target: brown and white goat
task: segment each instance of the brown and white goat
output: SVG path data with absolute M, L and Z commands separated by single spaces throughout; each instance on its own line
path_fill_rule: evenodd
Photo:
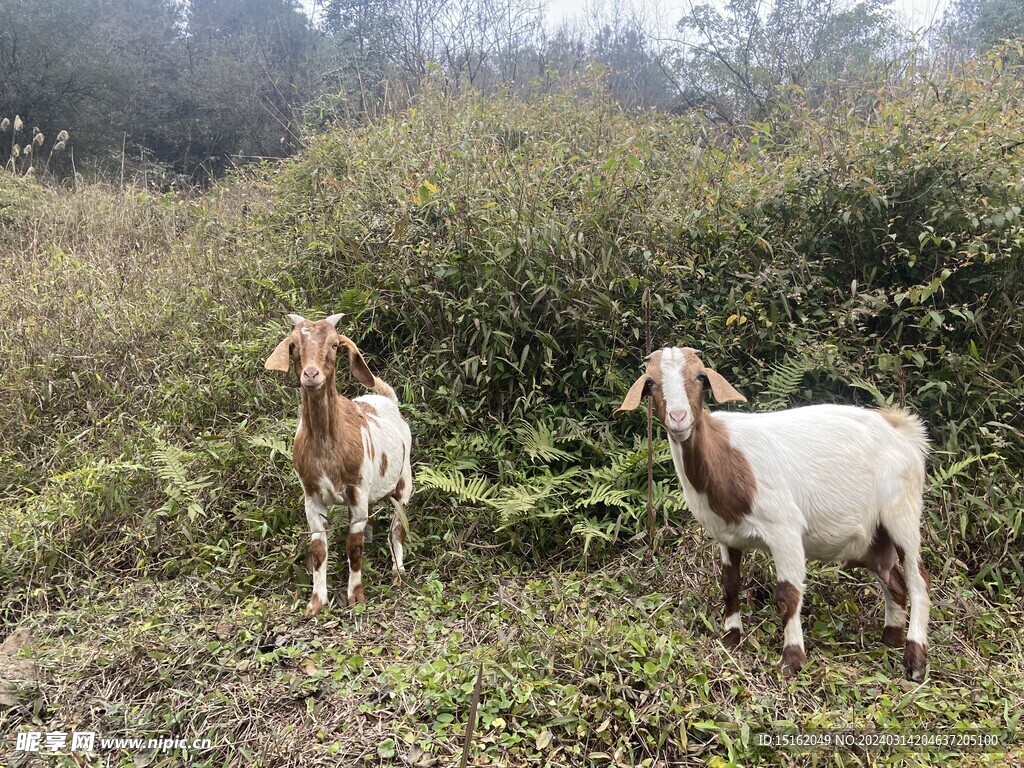
M 297 315 L 288 315 L 295 325 L 289 335 L 280 342 L 266 361 L 265 369 L 286 372 L 293 363 L 301 392 L 301 411 L 293 449 L 293 464 L 304 491 L 306 517 L 312 533 L 310 556 L 313 573 L 313 593 L 304 615 L 315 616 L 327 602 L 327 508 L 333 504 L 347 504 L 349 511 L 347 550 L 349 573 L 347 598 L 349 606 L 366 602 L 362 582 L 362 559 L 365 530 L 370 506 L 390 496 L 395 508 L 390 527 L 390 540 L 396 580 L 404 571 L 405 508 L 413 490 L 410 461 L 411 435 L 408 424 L 402 418 L 394 389 L 372 374 L 356 344 L 334 328 L 343 315 L 337 314 L 313 323 Z M 336 358 L 341 346 L 347 350 L 350 369 L 356 379 L 376 393 L 349 400 L 338 393 L 336 385 Z
M 777 579 L 775 599 L 784 629 L 783 669 L 792 674 L 806 662 L 800 618 L 807 557 L 866 567 L 879 579 L 885 600 L 884 644 L 895 647 L 904 645 L 908 592 L 911 606 L 904 650 L 904 669 L 909 680 L 923 680 L 926 663 L 929 576 L 920 557 L 920 531 L 927 439 L 921 420 L 903 410 L 876 410 L 844 405 L 818 405 L 760 414 L 705 412 L 703 394 L 708 388 L 717 402 L 746 401 L 721 375 L 704 365 L 696 349 L 672 347 L 651 354 L 645 372 L 633 384 L 615 415 L 636 409 L 644 396 L 652 396 L 657 416 L 667 430 L 673 461 L 690 511 L 720 545 L 725 612 L 723 643 L 732 648 L 739 644 L 742 630 L 739 595 L 741 555 L 747 549 L 769 550 L 774 561 Z

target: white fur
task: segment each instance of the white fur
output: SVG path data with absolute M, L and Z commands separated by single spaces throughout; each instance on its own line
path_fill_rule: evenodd
M 382 395 L 367 395 L 355 399 L 355 402 L 366 402 L 376 410 L 376 415 L 367 415 L 368 428 L 363 430 L 361 436 L 364 458 L 361 472 L 369 503 L 373 504 L 388 496 L 394 491 L 408 461 L 411 444 L 411 433 L 408 425 L 403 419 L 396 403 Z M 387 467 L 384 475 L 380 474 L 381 453 L 387 456 Z M 371 440 L 375 450 L 372 459 L 369 452 Z
M 926 645 L 929 602 L 926 585 L 918 569 L 921 513 L 928 439 L 919 420 L 908 416 L 896 427 L 880 411 L 844 405 L 819 405 L 761 414 L 727 413 L 703 414 L 704 419 L 718 419 L 727 429 L 730 442 L 749 462 L 757 485 L 749 514 L 737 524 L 729 524 L 713 511 L 706 495 L 698 492 L 684 472 L 683 442 L 691 437 L 694 416 L 686 390 L 692 385 L 680 373 L 690 351 L 668 347 L 661 354 L 661 385 L 672 458 L 689 510 L 723 548 L 723 564 L 730 563 L 725 547 L 769 550 L 775 561 L 778 580 L 791 583 L 803 595 L 806 560 L 856 561 L 867 555 L 879 526 L 883 526 L 895 544 L 904 550 L 903 570 L 911 603 L 908 639 Z M 799 609 L 784 628 L 785 643 L 803 648 Z M 907 614 L 894 602 L 886 588 L 886 626 L 898 626 Z M 739 614 L 726 617 L 725 630 L 741 627 Z M 672 421 L 682 413 L 686 418 Z

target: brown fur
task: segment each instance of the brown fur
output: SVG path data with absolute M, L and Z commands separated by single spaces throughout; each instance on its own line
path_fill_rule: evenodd
M 918 569 L 925 583 L 926 589 L 931 589 L 931 579 L 930 574 L 925 565 L 922 559 L 918 559 Z M 901 563 L 905 557 L 905 552 L 901 546 L 897 545 L 895 548 Z
M 362 532 L 357 533 L 349 533 L 347 541 L 347 551 L 348 563 L 350 572 L 360 572 L 362 569 L 362 558 L 364 542 L 364 537 Z M 353 588 L 352 594 L 348 599 L 348 604 L 350 607 L 356 604 L 366 604 L 364 589 L 361 583 Z
M 385 476 L 388 468 L 388 458 L 386 453 L 381 453 L 380 466 L 379 470 L 382 477 Z
M 687 478 L 697 491 L 707 495 L 710 508 L 727 523 L 736 524 L 750 513 L 757 487 L 752 467 L 746 457 L 730 443 L 728 431 L 724 424 L 704 409 L 703 400 L 704 385 L 696 386 L 691 385 L 705 380 L 710 374 L 698 356 L 691 352 L 686 358 L 683 369 L 683 376 L 688 385 L 687 389 L 694 420 L 693 433 L 683 445 L 683 463 Z M 723 391 L 713 392 L 716 398 L 728 396 Z
M 757 488 L 753 470 L 745 456 L 731 445 L 726 426 L 703 408 L 703 391 L 708 386 L 718 403 L 744 399 L 724 378 L 704 365 L 695 350 L 687 348 L 682 374 L 686 382 L 694 422 L 693 433 L 683 445 L 683 462 L 687 479 L 699 493 L 706 494 L 712 510 L 727 523 L 736 524 L 749 514 Z M 663 352 L 659 350 L 650 356 L 645 373 L 633 384 L 615 415 L 635 409 L 644 396 L 652 397 L 654 413 L 662 424 L 666 424 L 666 407 L 661 387 Z
M 345 490 L 345 496 L 347 504 L 350 508 L 356 505 L 358 497 L 358 484 L 349 484 Z
M 318 489 L 321 478 L 326 476 L 339 492 L 345 486 L 359 482 L 363 457 L 361 440 L 351 438 L 360 434 L 366 420 L 348 399 L 340 397 L 334 389 L 333 381 L 329 380 L 320 390 L 312 391 L 302 390 L 302 426 L 296 436 L 293 451 L 293 464 L 307 493 Z
M 879 525 L 876 531 L 870 547 L 861 559 L 849 562 L 847 566 L 863 567 L 876 574 L 881 581 L 885 584 L 893 598 L 899 605 L 905 608 L 907 604 L 907 588 L 898 562 L 902 557 L 902 549 L 895 546 L 888 532 L 883 526 Z
M 717 515 L 730 524 L 737 524 L 750 513 L 757 487 L 752 468 L 744 455 L 730 444 L 727 430 L 723 424 L 709 415 L 697 418 L 692 436 L 683 445 L 683 463 L 687 478 L 697 492 L 707 494 L 710 507 Z
M 800 602 L 802 593 L 798 588 L 791 583 L 786 581 L 778 581 L 775 593 L 775 601 L 783 626 L 789 622 L 797 612 Z
M 903 627 L 891 626 L 886 626 L 883 628 L 882 641 L 883 645 L 892 648 L 899 648 L 903 646 L 905 641 L 905 633 Z
M 923 678 L 926 662 L 926 651 L 923 645 L 915 641 L 907 641 L 905 646 L 904 657 L 904 664 L 906 676 L 912 680 L 919 680 Z
M 405 483 L 404 477 L 400 477 L 398 481 L 394 490 L 391 495 L 395 500 L 401 501 L 402 495 L 404 491 L 404 487 Z
M 363 532 L 357 533 L 349 533 L 347 541 L 347 554 L 350 571 L 361 571 L 363 547 Z
M 908 602 L 908 591 L 899 563 L 902 553 L 901 548 L 896 547 L 884 526 L 878 525 L 871 546 L 863 558 L 847 564 L 854 566 L 863 567 L 876 574 L 893 601 L 905 609 Z M 897 648 L 903 646 L 905 635 L 904 626 L 884 626 L 882 636 L 882 643 L 887 646 Z
M 327 555 L 327 549 L 326 544 L 322 539 L 317 539 L 312 542 L 310 549 L 310 558 L 311 572 L 319 569 L 326 559 Z
M 806 661 L 806 656 L 804 650 L 795 645 L 788 645 L 784 647 L 782 658 L 782 666 L 784 674 L 790 675 L 798 672 L 804 665 Z

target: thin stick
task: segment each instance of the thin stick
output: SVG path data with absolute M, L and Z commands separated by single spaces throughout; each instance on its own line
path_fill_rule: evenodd
M 648 532 L 653 549 L 654 539 L 656 531 L 656 519 L 653 500 L 653 400 L 648 396 L 647 401 L 647 514 Z M 652 351 L 652 345 L 650 319 L 650 299 L 649 288 L 645 290 L 644 299 L 646 343 L 646 354 L 650 355 Z
M 483 664 L 481 663 L 478 668 L 478 673 L 472 696 L 471 703 L 466 730 L 463 753 L 460 765 L 460 768 L 466 768 L 468 762 L 473 733 L 475 728 L 477 710 L 481 693 L 482 681 Z

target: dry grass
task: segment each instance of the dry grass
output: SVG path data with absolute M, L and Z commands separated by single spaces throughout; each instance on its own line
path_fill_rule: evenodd
M 364 612 L 336 608 L 310 623 L 300 617 L 303 586 L 288 596 L 238 593 L 231 583 L 127 581 L 55 612 L 27 617 L 40 678 L 21 708 L 0 716 L 4 732 L 35 725 L 49 729 L 94 729 L 105 736 L 149 735 L 212 738 L 213 749 L 187 755 L 188 765 L 452 765 L 459 761 L 477 667 L 484 666 L 479 725 L 470 765 L 678 765 L 722 758 L 754 763 L 769 759 L 800 765 L 821 763 L 821 750 L 773 750 L 757 746 L 757 732 L 837 728 L 894 733 L 944 732 L 970 725 L 1009 741 L 1024 693 L 1020 617 L 1005 606 L 986 606 L 969 597 L 954 574 L 936 581 L 929 679 L 920 686 L 902 680 L 900 654 L 880 646 L 880 598 L 864 577 L 828 571 L 813 574 L 806 618 L 811 665 L 794 681 L 782 678 L 777 667 L 779 634 L 759 561 L 747 581 L 747 638 L 735 654 L 718 643 L 712 550 L 694 529 L 655 558 L 642 546 L 592 572 L 560 568 L 515 574 L 477 557 L 455 552 L 440 562 L 418 563 L 413 583 L 392 589 L 370 573 L 370 604 Z M 1017 741 L 989 751 L 879 750 L 839 752 L 824 761 L 850 765 L 925 764 L 940 757 L 965 765 L 1012 765 L 1022 745 Z M 138 753 L 104 754 L 107 764 L 131 765 Z

